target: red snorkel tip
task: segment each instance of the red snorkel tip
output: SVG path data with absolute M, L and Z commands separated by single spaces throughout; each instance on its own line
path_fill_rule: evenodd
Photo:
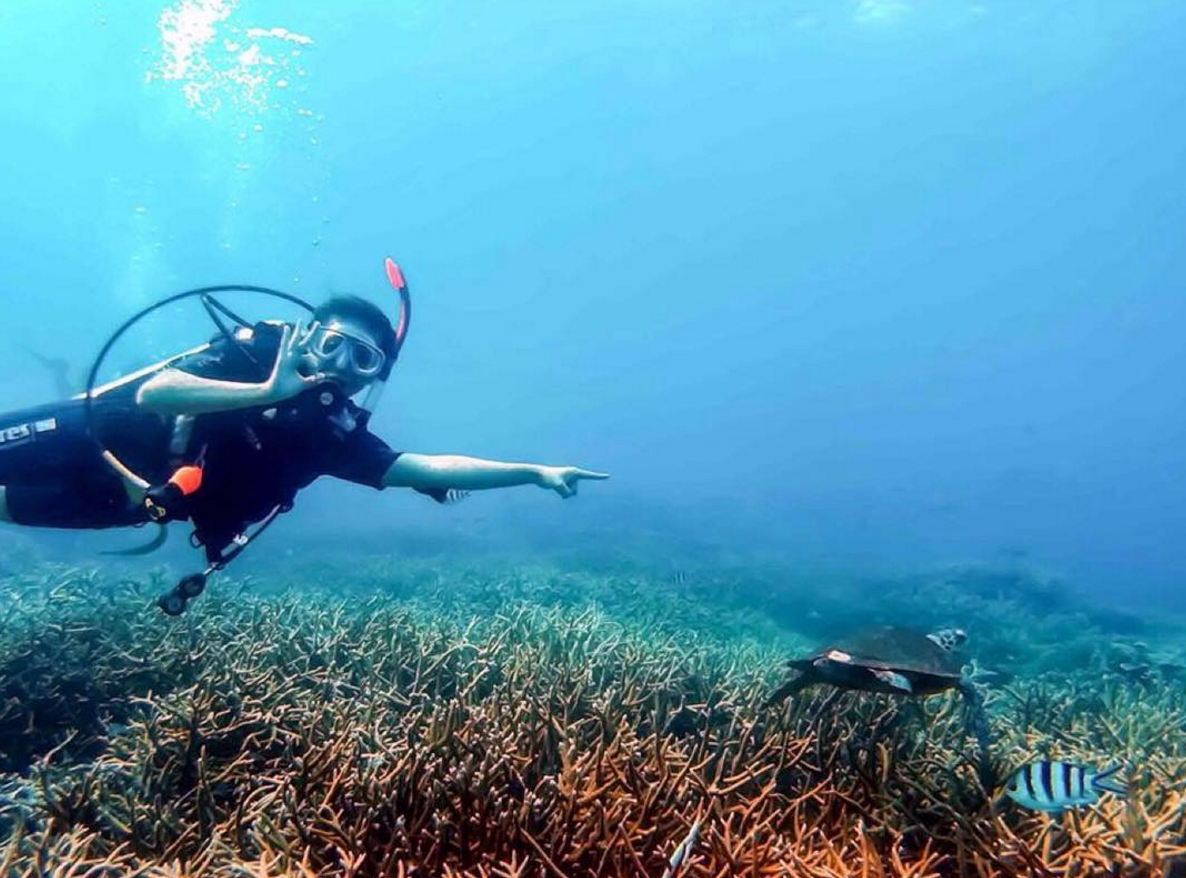
M 398 291 L 403 291 L 406 287 L 406 282 L 399 266 L 392 258 L 387 257 L 385 261 L 385 266 L 387 277 L 391 286 Z
M 410 319 L 411 306 L 410 297 L 406 281 L 400 267 L 390 256 L 384 260 L 387 278 L 391 286 L 400 294 L 400 309 L 398 322 L 395 328 L 396 344 L 396 357 L 406 336 Z

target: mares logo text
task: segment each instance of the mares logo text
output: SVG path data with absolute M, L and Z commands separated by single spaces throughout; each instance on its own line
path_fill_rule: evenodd
M 11 447 L 21 445 L 33 439 L 34 435 L 57 430 L 57 421 L 53 417 L 35 422 L 0 428 L 0 450 Z

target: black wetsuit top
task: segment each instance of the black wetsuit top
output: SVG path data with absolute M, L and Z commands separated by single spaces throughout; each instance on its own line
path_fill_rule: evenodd
M 133 399 L 142 382 L 132 382 L 95 400 L 103 440 L 129 467 L 155 483 L 164 483 L 177 465 L 204 460 L 202 488 L 191 498 L 188 510 L 197 536 L 209 552 L 217 553 L 247 526 L 264 518 L 274 507 L 292 505 L 297 492 L 324 474 L 381 489 L 385 472 L 400 455 L 366 428 L 367 413 L 323 384 L 281 404 L 196 416 L 182 455 L 170 454 L 174 420 L 139 411 Z M 147 519 L 144 511 L 129 503 L 121 482 L 108 469 L 86 432 L 81 401 L 73 400 L 0 417 L 0 485 L 6 485 L 9 512 L 17 523 L 54 527 L 100 528 L 140 523 Z M 279 348 L 280 326 L 260 323 L 244 344 L 247 355 L 224 337 L 216 337 L 207 349 L 175 363 L 173 367 L 201 377 L 258 384 L 270 376 Z

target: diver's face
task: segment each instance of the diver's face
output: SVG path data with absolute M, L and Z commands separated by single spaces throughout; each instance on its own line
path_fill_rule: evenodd
M 365 328 L 349 320 L 331 316 L 321 323 L 314 325 L 305 344 L 305 370 L 312 374 L 319 372 L 340 385 L 349 397 L 357 394 L 378 378 L 387 360 L 379 340 Z

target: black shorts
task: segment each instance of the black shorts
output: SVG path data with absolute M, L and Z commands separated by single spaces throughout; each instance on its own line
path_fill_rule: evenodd
M 82 400 L 69 400 L 53 404 L 0 415 L 0 486 L 4 486 L 9 514 L 15 523 L 29 526 L 92 529 L 125 526 L 144 522 L 144 513 L 130 501 L 121 480 L 108 468 L 86 428 L 84 406 Z

